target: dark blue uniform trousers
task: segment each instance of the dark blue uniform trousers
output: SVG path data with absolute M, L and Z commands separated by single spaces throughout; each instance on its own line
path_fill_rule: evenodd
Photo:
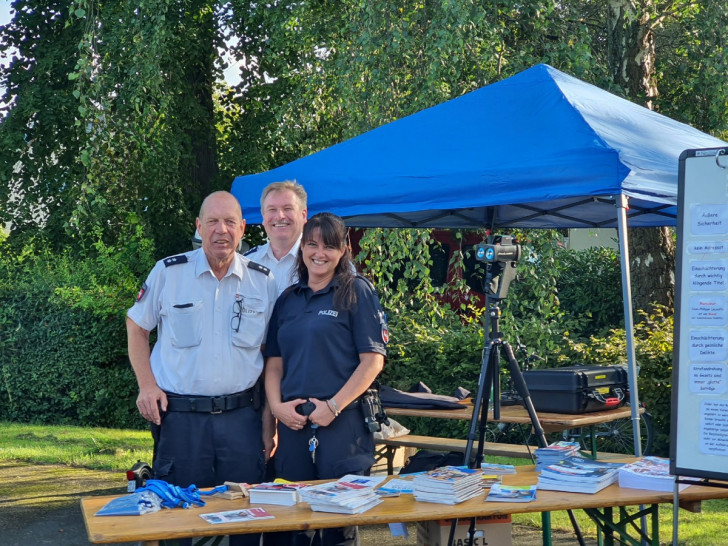
M 291 481 L 302 482 L 320 479 L 337 479 L 347 474 L 368 475 L 374 460 L 374 443 L 373 434 L 367 430 L 359 404 L 353 404 L 346 409 L 327 427 L 320 427 L 315 431 L 318 442 L 314 461 L 309 450 L 309 442 L 313 435 L 313 430 L 309 425 L 300 431 L 294 431 L 283 425 L 278 426 L 278 447 L 275 457 L 276 477 Z M 351 546 L 359 544 L 358 531 L 356 526 L 327 529 L 315 531 L 265 534 L 264 539 L 265 546 Z
M 265 468 L 262 439 L 261 415 L 250 406 L 217 414 L 189 412 L 169 412 L 165 414 L 160 429 L 153 469 L 156 478 L 181 487 L 196 485 L 199 489 L 221 485 L 226 481 L 256 483 L 262 481 Z M 257 546 L 260 541 L 260 534 L 230 536 L 230 546 Z M 191 539 L 185 539 L 177 544 L 191 544 Z

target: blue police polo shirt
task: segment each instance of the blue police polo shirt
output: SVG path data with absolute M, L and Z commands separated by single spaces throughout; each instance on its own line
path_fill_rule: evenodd
M 276 302 L 271 319 L 265 349 L 265 356 L 283 357 L 283 376 L 281 382 L 281 394 L 283 401 L 298 398 L 314 397 L 320 399 L 327 399 L 335 395 L 351 376 L 360 363 L 359 354 L 372 352 L 386 355 L 386 322 L 378 297 L 370 283 L 362 277 L 357 276 L 354 284 L 357 302 L 350 310 L 337 310 L 332 303 L 339 284 L 336 278 L 322 291 L 315 293 L 304 283 L 295 284 L 281 295 Z

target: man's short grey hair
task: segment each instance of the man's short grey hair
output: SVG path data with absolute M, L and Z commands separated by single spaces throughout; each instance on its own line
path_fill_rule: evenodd
M 267 196 L 272 192 L 287 191 L 292 191 L 297 198 L 301 207 L 303 210 L 307 209 L 307 194 L 303 186 L 294 180 L 289 180 L 285 181 L 272 183 L 265 187 L 261 195 L 260 204 L 261 202 L 261 211 L 263 211 L 263 204 Z

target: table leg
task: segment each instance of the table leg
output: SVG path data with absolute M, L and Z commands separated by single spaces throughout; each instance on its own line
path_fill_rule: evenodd
M 599 532 L 604 533 L 604 546 L 613 546 L 615 542 L 615 533 L 618 537 L 617 542 L 632 546 L 641 546 L 645 541 L 655 546 L 659 546 L 659 531 L 658 504 L 654 504 L 647 508 L 640 510 L 634 514 L 629 514 L 625 507 L 619 507 L 619 521 L 614 521 L 614 510 L 610 507 L 599 509 L 588 509 L 584 510 L 596 524 Z M 635 522 L 645 516 L 652 517 L 651 528 L 652 537 L 646 536 Z M 628 528 L 633 529 L 640 536 L 636 539 L 629 535 Z
M 551 521 L 551 516 L 550 512 L 541 512 L 542 524 L 542 538 L 543 546 L 552 546 Z

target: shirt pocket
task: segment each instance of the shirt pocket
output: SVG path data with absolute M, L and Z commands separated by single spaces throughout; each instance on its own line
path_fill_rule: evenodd
M 241 303 L 241 313 L 239 326 L 236 332 L 233 328 L 232 335 L 232 342 L 234 346 L 245 348 L 251 348 L 260 347 L 262 343 L 266 328 L 265 313 L 266 305 L 264 300 L 258 298 L 244 297 Z
M 201 301 L 195 302 L 185 302 L 174 304 L 169 308 L 168 314 L 168 318 L 170 334 L 170 339 L 172 346 L 179 348 L 186 348 L 198 346 L 202 340 L 202 332 L 203 328 L 202 311 L 203 305 Z

